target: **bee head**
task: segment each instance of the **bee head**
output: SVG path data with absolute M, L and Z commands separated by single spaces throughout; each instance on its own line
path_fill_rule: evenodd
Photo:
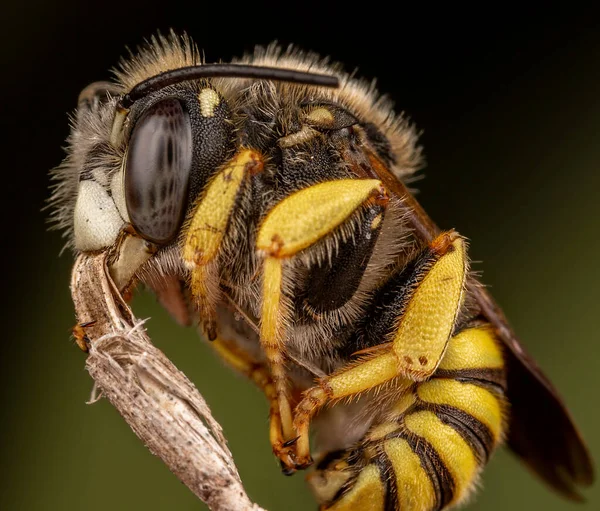
M 71 153 L 55 174 L 66 174 L 76 192 L 73 219 L 56 218 L 61 227 L 72 227 L 74 248 L 80 251 L 99 250 L 113 245 L 125 227 L 150 244 L 160 247 L 176 240 L 187 211 L 210 177 L 234 150 L 235 143 L 229 107 L 223 97 L 210 83 L 210 79 L 216 77 L 285 81 L 331 87 L 338 84 L 336 77 L 288 69 L 238 64 L 203 64 L 183 67 L 162 72 L 143 80 L 124 93 L 120 84 L 100 82 L 88 86 L 80 95 L 75 127 L 70 139 Z M 60 183 L 55 189 L 55 203 L 63 199 L 65 183 Z

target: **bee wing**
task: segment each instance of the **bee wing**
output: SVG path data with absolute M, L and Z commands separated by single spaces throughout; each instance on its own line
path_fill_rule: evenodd
M 548 483 L 564 496 L 577 501 L 584 500 L 577 490 L 577 486 L 589 486 L 594 480 L 594 469 L 589 451 L 572 417 L 555 388 L 544 374 L 535 361 L 525 350 L 509 325 L 503 313 L 488 293 L 481 285 L 476 285 L 476 296 L 483 313 L 494 326 L 500 338 L 509 349 L 505 350 L 507 371 L 507 396 L 511 405 L 511 410 L 507 440 L 508 446 Z
M 511 404 L 507 442 L 510 448 L 547 483 L 564 496 L 574 500 L 583 500 L 576 487 L 590 485 L 594 478 L 594 469 L 589 451 L 565 404 L 552 384 L 519 342 L 498 305 L 479 282 L 472 280 L 469 284 L 484 315 L 493 326 L 506 347 L 507 381 L 507 396 Z M 350 167 L 360 175 L 379 178 L 390 193 L 402 199 L 407 208 L 408 221 L 419 238 L 428 243 L 438 235 L 440 230 L 404 185 L 375 154 L 366 149 L 361 153 L 342 152 L 342 156 Z M 368 159 L 368 168 L 364 163 Z

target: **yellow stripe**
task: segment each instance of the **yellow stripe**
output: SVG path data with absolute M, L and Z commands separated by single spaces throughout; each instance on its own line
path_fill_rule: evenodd
M 498 345 L 493 336 L 490 328 L 472 328 L 463 331 L 451 339 L 447 350 L 438 369 L 447 370 L 471 369 L 480 368 L 487 368 L 498 369 L 503 367 L 503 358 L 502 353 Z
M 333 469 L 328 469 L 321 471 L 312 471 L 307 474 L 306 480 L 316 499 L 320 504 L 332 501 L 340 489 L 352 476 L 351 471 L 345 470 L 341 463 L 339 463 L 340 467 L 338 470 L 337 464 Z
M 476 385 L 447 379 L 434 379 L 419 386 L 417 390 L 418 397 L 423 401 L 436 404 L 453 406 L 472 416 L 488 427 L 495 440 L 500 436 L 502 422 L 502 412 L 499 400 L 489 391 Z
M 384 448 L 394 468 L 397 484 L 399 507 L 402 511 L 426 511 L 434 508 L 436 501 L 435 489 L 429 476 L 421 464 L 420 458 L 412 449 L 406 440 L 402 439 L 392 439 L 385 442 Z
M 385 436 L 398 430 L 398 424 L 394 422 L 385 422 L 377 426 L 370 430 L 365 438 L 365 441 L 368 442 L 382 439 Z
M 361 471 L 359 476 L 351 490 L 346 494 L 332 506 L 326 509 L 332 511 L 382 511 L 384 508 L 385 490 L 380 478 L 379 471 L 374 465 L 369 465 Z
M 474 454 L 470 447 L 455 429 L 443 423 L 432 411 L 419 411 L 405 417 L 405 425 L 409 431 L 425 439 L 429 442 L 452 475 L 455 485 L 455 492 L 451 503 L 455 503 L 464 497 L 472 484 L 477 472 L 477 462 Z
M 376 192 L 383 193 L 380 180 L 345 179 L 320 183 L 301 190 L 289 196 L 274 207 L 268 214 L 260 228 L 257 240 L 257 248 L 275 257 L 290 257 L 319 240 L 340 225 L 370 197 Z
M 392 410 L 392 414 L 399 416 L 402 414 L 411 406 L 416 402 L 416 396 L 412 388 L 411 391 L 402 396 L 395 404 Z

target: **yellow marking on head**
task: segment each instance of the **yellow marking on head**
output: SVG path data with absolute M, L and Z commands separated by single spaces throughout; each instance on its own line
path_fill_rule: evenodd
M 183 252 L 183 258 L 189 268 L 207 264 L 217 255 L 239 190 L 245 177 L 258 167 L 262 168 L 262 158 L 257 152 L 245 149 L 239 152 L 209 183 L 203 196 L 197 206 L 187 230 Z
M 371 230 L 375 230 L 381 225 L 383 218 L 383 214 L 380 213 L 372 220 L 370 228 Z
M 79 182 L 77 197 L 73 214 L 75 247 L 79 250 L 84 251 L 98 250 L 114 244 L 118 237 L 124 223 L 114 201 L 104 187 L 94 180 L 84 180 Z
M 309 112 L 306 116 L 306 120 L 312 123 L 322 126 L 328 126 L 333 125 L 335 119 L 332 113 L 325 107 L 317 107 Z
M 379 470 L 373 465 L 367 465 L 360 473 L 353 487 L 340 499 L 331 506 L 326 508 L 329 511 L 381 511 L 384 509 L 385 495 L 385 489 L 380 477 Z
M 485 368 L 496 369 L 500 369 L 504 366 L 504 362 L 501 350 L 493 335 L 492 330 L 487 327 L 482 328 L 472 328 L 462 331 L 450 340 L 447 350 L 442 361 L 438 369 L 451 370 Z
M 396 476 L 397 494 L 399 504 L 399 509 L 403 511 L 414 511 L 433 510 L 436 503 L 435 489 L 429 476 L 421 464 L 419 455 L 415 453 L 406 440 L 402 439 L 391 439 L 384 442 L 384 447 L 385 451 L 393 467 Z
M 272 256 L 282 258 L 293 256 L 303 249 L 308 247 L 330 233 L 352 215 L 368 198 L 377 193 L 386 194 L 379 180 L 344 179 L 320 183 L 301 190 L 284 199 L 271 210 L 260 227 L 257 242 L 257 248 Z
M 417 393 L 420 399 L 430 403 L 453 406 L 472 416 L 488 427 L 495 440 L 499 439 L 502 427 L 502 410 L 500 401 L 489 391 L 476 385 L 448 379 L 433 379 L 418 386 Z
M 118 148 L 122 141 L 124 131 L 123 127 L 127 118 L 129 111 L 128 109 L 117 108 L 115 113 L 110 136 L 109 141 L 113 147 Z
M 200 112 L 203 117 L 213 117 L 216 109 L 220 103 L 221 99 L 217 92 L 210 88 L 203 88 L 198 95 L 198 98 L 200 106 Z
M 452 475 L 455 485 L 455 492 L 451 504 L 455 504 L 467 495 L 469 489 L 473 483 L 476 476 L 478 467 L 476 457 L 467 443 L 454 428 L 443 423 L 432 411 L 420 411 L 407 415 L 404 420 L 407 430 L 425 439 L 429 442 Z
M 284 137 L 280 138 L 278 141 L 278 145 L 282 148 L 288 148 L 297 145 L 305 143 L 309 141 L 319 134 L 319 132 L 312 128 L 308 126 L 303 126 L 300 130 Z
M 456 237 L 446 251 L 424 276 L 407 305 L 406 310 L 400 320 L 399 327 L 393 342 L 393 348 L 401 364 L 401 373 L 417 381 L 425 379 L 435 371 L 443 356 L 455 323 L 456 317 L 461 306 L 466 272 L 466 258 L 464 242 L 460 237 Z M 441 234 L 432 244 L 434 244 L 444 236 L 452 236 L 452 234 Z

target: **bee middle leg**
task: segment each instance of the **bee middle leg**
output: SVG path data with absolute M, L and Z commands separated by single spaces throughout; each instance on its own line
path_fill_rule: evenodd
M 294 412 L 294 426 L 299 438 L 297 444 L 296 458 L 297 468 L 305 468 L 312 463 L 309 442 L 309 428 L 312 417 L 326 404 L 347 397 L 358 395 L 394 379 L 397 389 L 408 388 L 415 383 L 429 378 L 440 364 L 452 334 L 461 305 L 467 269 L 464 240 L 454 232 L 441 234 L 429 244 L 405 271 L 390 278 L 375 295 L 373 300 L 377 307 L 365 326 L 365 336 L 372 347 L 360 358 L 329 376 L 319 379 L 316 386 L 306 391 Z M 395 301 L 383 301 L 386 296 L 396 297 Z
M 291 316 L 291 306 L 289 298 L 285 293 L 284 278 L 285 265 L 303 250 L 312 246 L 333 231 L 369 202 L 387 203 L 387 195 L 378 180 L 366 180 L 348 179 L 320 183 L 301 190 L 284 199 L 268 213 L 259 230 L 256 249 L 264 256 L 262 303 L 260 338 L 277 394 L 283 436 L 288 446 L 295 450 L 294 443 L 297 437 L 293 424 L 293 416 L 288 394 L 288 383 L 285 365 L 285 350 L 286 328 Z M 294 471 L 296 464 L 280 458 L 287 471 Z
M 219 336 L 209 344 L 227 364 L 251 380 L 265 395 L 269 403 L 269 418 L 270 422 L 269 433 L 270 442 L 274 453 L 282 462 L 286 466 L 293 464 L 292 454 L 293 449 L 287 445 L 282 435 L 282 424 L 276 390 L 269 369 L 265 363 L 258 361 L 250 354 L 241 348 L 236 343 Z

